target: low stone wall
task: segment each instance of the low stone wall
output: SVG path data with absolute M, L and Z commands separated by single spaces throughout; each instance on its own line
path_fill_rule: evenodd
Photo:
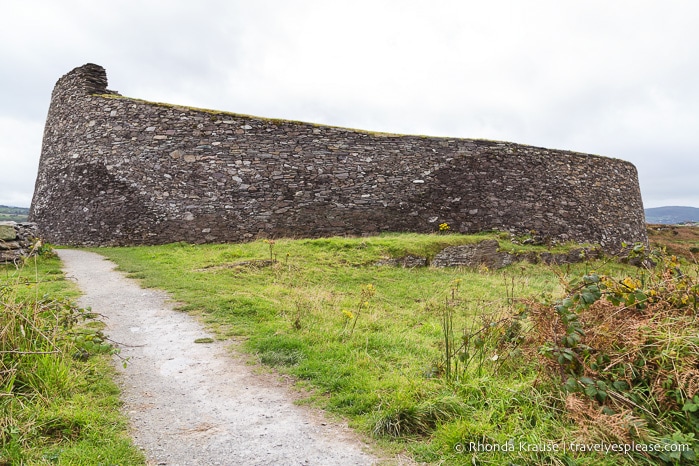
M 18 223 L 10 221 L 0 222 L 0 263 L 14 262 L 28 255 L 31 250 L 32 244 L 37 236 L 37 224 L 28 222 Z
M 526 261 L 533 264 L 542 263 L 552 265 L 557 265 L 582 262 L 588 259 L 594 259 L 602 256 L 602 251 L 598 248 L 576 248 L 564 253 L 539 252 L 513 253 L 502 251 L 498 240 L 486 240 L 478 243 L 448 247 L 437 253 L 431 261 L 424 257 L 407 256 L 403 258 L 382 260 L 375 264 L 408 268 L 430 266 L 439 268 L 450 267 L 459 267 L 476 268 L 484 266 L 490 269 L 497 269 L 505 267 L 514 263 Z

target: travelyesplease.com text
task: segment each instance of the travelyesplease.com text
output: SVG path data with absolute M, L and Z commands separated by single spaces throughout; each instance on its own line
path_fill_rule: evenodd
M 467 442 L 455 444 L 454 449 L 457 453 L 504 452 L 574 452 L 583 453 L 587 452 L 606 453 L 617 453 L 630 454 L 634 452 L 682 452 L 689 451 L 691 447 L 687 444 L 673 443 L 664 444 L 656 443 L 577 443 L 573 442 L 567 443 L 538 443 L 516 442 L 512 440 L 504 443 Z

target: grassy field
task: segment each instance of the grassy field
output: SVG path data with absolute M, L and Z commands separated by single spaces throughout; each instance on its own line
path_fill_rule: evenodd
M 644 398 L 649 378 L 621 380 L 613 363 L 603 370 L 589 361 L 602 356 L 583 345 L 585 332 L 573 317 L 604 296 L 632 304 L 620 304 L 623 311 L 652 299 L 624 285 L 626 279 L 651 281 L 640 269 L 620 265 L 614 261 L 596 261 L 557 268 L 520 263 L 499 271 L 376 266 L 377 260 L 414 255 L 430 257 L 447 245 L 479 241 L 495 235 L 403 235 L 364 238 L 262 241 L 236 245 L 173 245 L 99 250 L 147 286 L 167 289 L 186 311 L 199 314 L 223 338 L 231 338 L 256 361 L 296 378 L 307 402 L 348 419 L 352 426 L 374 439 L 389 452 L 407 451 L 418 461 L 439 464 L 656 464 L 691 464 L 692 451 L 676 458 L 647 452 L 623 454 L 570 450 L 578 445 L 624 445 L 633 442 L 692 443 L 692 391 L 685 386 L 673 388 L 681 394 L 677 420 L 664 409 L 646 409 L 645 404 L 657 401 Z M 695 323 L 683 315 L 680 326 L 662 327 L 688 342 L 681 351 L 693 351 Z M 573 296 L 565 306 L 553 306 L 566 296 Z M 528 250 L 547 250 L 529 245 Z
M 0 213 L 0 221 L 7 221 L 22 222 L 26 222 L 28 217 L 25 215 L 6 214 Z
M 699 253 L 699 227 L 670 225 L 648 225 L 648 235 L 650 243 L 657 248 L 666 248 L 668 252 L 682 256 L 692 261 Z
M 247 244 L 209 245 L 170 244 L 166 246 L 98 249 L 147 286 L 167 289 L 186 312 L 197 314 L 223 339 L 230 339 L 255 362 L 295 378 L 304 402 L 343 417 L 389 454 L 405 451 L 418 461 L 433 464 L 608 464 L 695 464 L 699 423 L 699 375 L 698 274 L 696 266 L 672 255 L 648 257 L 657 265 L 651 269 L 631 267 L 612 259 L 555 267 L 518 263 L 501 270 L 421 267 L 411 268 L 377 265 L 379 260 L 414 255 L 430 258 L 446 246 L 497 238 L 505 250 L 545 252 L 547 247 L 513 245 L 506 235 L 422 235 L 402 234 L 365 238 L 259 241 Z M 70 303 L 77 291 L 61 275 L 57 258 L 43 257 L 19 270 L 9 266 L 1 267 L 0 366 L 0 464 L 144 464 L 144 458 L 127 437 L 108 354 L 114 349 L 103 343 L 100 323 Z M 693 232 L 661 230 L 667 245 L 692 260 Z M 666 447 L 665 451 L 613 452 L 633 445 Z M 683 453 L 666 449 L 687 445 Z
M 101 324 L 93 319 L 89 312 L 76 308 L 71 301 L 78 295 L 75 287 L 63 278 L 58 258 L 41 257 L 30 261 L 19 270 L 12 266 L 0 266 L 0 387 L 0 465 L 134 465 L 145 464 L 144 458 L 128 437 L 126 420 L 119 412 L 118 388 L 111 380 L 113 372 L 109 354 L 112 349 L 101 341 Z
M 4 206 L 0 205 L 0 221 L 5 221 L 26 222 L 28 217 L 29 209 L 27 208 L 12 207 Z

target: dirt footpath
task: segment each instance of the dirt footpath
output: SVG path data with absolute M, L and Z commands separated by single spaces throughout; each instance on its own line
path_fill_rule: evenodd
M 196 344 L 196 339 L 210 336 L 193 317 L 174 310 L 164 292 L 142 288 L 133 280 L 114 270 L 115 265 L 98 254 L 74 250 L 58 250 L 67 276 L 75 280 L 84 294 L 78 304 L 103 315 L 108 336 L 121 344 L 121 356 L 128 359 L 126 370 L 119 365 L 122 399 L 131 422 L 135 443 L 144 449 L 151 465 L 376 465 L 380 460 L 366 452 L 367 448 L 348 428 L 327 421 L 316 411 L 292 404 L 293 394 L 276 376 L 255 374 L 250 366 L 229 351 L 224 343 Z

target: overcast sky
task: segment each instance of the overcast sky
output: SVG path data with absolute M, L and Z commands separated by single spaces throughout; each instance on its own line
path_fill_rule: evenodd
M 110 88 L 130 97 L 264 116 L 397 133 L 491 139 L 604 155 L 631 161 L 638 168 L 645 207 L 672 205 L 699 206 L 699 2 L 693 0 L 491 0 L 487 1 L 237 0 L 118 0 L 109 2 L 97 0 L 0 0 L 0 205 L 30 206 L 40 153 L 43 127 L 55 81 L 73 68 L 91 62 L 106 67 Z

